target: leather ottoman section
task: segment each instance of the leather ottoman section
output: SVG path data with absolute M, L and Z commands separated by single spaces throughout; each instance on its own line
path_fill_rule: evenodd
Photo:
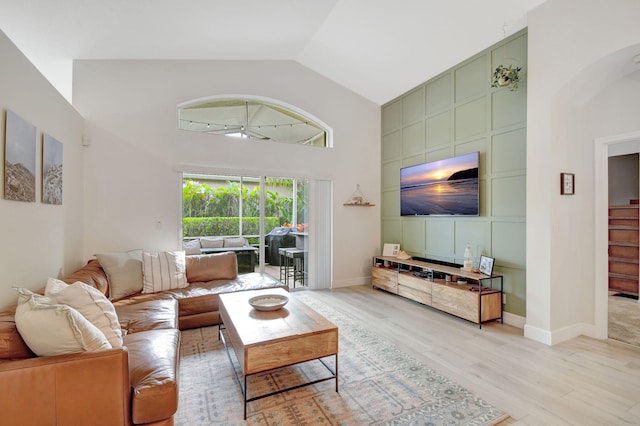
M 115 301 L 114 305 L 121 327 L 127 334 L 156 329 L 173 329 L 178 328 L 178 305 L 176 299 L 165 299 L 145 301 L 133 304 L 123 304 Z
M 219 320 L 219 315 L 218 310 L 214 312 L 208 312 L 186 316 L 180 317 L 179 322 L 179 326 L 180 330 L 184 330 L 188 329 L 195 328 L 205 327 L 218 324 Z
M 134 424 L 140 424 L 154 422 L 170 418 L 175 414 L 178 404 L 178 380 L 180 333 L 178 329 L 168 330 L 163 329 L 138 332 L 124 337 L 124 343 L 129 353 L 129 367 L 132 396 L 131 416 Z
M 210 312 L 217 312 L 219 309 L 219 294 L 249 290 L 254 290 L 268 288 L 283 288 L 289 290 L 286 285 L 268 274 L 254 273 L 240 275 L 232 280 L 215 280 L 207 282 L 194 282 L 184 289 L 172 290 L 171 293 L 178 299 L 179 305 L 179 315 L 181 318 Z

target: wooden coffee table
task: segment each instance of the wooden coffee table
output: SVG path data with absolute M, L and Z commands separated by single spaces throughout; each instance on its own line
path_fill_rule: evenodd
M 282 289 L 260 290 L 221 294 L 219 310 L 220 314 L 219 337 L 223 342 L 228 354 L 244 399 L 244 419 L 246 419 L 247 403 L 259 399 L 327 380 L 335 380 L 335 388 L 338 393 L 338 328 L 329 321 L 300 301 L 296 300 L 295 294 Z M 259 373 L 311 360 L 319 360 L 330 372 L 331 376 L 247 399 L 247 377 Z M 266 294 L 286 295 L 289 299 L 287 305 L 276 311 L 256 311 L 248 302 L 251 297 Z M 244 377 L 243 385 L 232 360 L 228 342 L 233 349 Z M 335 371 L 321 359 L 329 356 L 335 356 Z M 222 330 L 226 330 L 228 343 Z

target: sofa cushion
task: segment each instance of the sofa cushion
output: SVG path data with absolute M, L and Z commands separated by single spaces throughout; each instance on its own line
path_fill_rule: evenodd
M 34 353 L 39 356 L 49 356 L 106 349 L 111 349 L 110 344 L 103 333 L 75 309 L 67 305 L 57 303 L 55 299 L 33 293 L 27 289 L 15 288 L 20 294 L 16 310 L 15 318 L 16 326 L 25 342 Z
M 72 307 L 82 314 L 85 318 L 102 331 L 112 347 L 117 348 L 122 346 L 122 332 L 114 306 L 99 290 L 81 282 L 77 282 L 69 285 L 62 281 L 52 278 L 48 278 L 45 290 L 45 295 L 53 298 L 59 303 L 68 305 Z
M 129 352 L 129 367 L 132 396 L 131 414 L 133 423 L 138 424 L 158 421 L 172 417 L 177 410 L 178 398 L 178 373 L 180 338 L 180 331 L 176 329 L 163 329 L 144 331 L 126 335 L 123 341 Z
M 197 255 L 187 257 L 185 261 L 186 265 L 186 275 L 188 283 L 195 282 L 205 282 L 222 279 L 235 279 L 237 276 L 237 256 L 232 252 L 225 252 L 221 253 Z
M 222 248 L 224 240 L 223 237 L 214 236 L 210 236 L 208 237 L 201 237 L 199 238 L 200 244 L 202 248 Z
M 161 297 L 153 300 L 139 301 L 136 303 L 127 303 L 127 299 L 123 299 L 114 303 L 121 327 L 128 334 L 155 329 L 173 329 L 178 328 L 178 304 L 175 299 L 167 295 Z
M 134 250 L 126 252 L 104 253 L 95 255 L 100 264 L 107 274 L 109 282 L 109 299 L 115 300 L 141 291 L 143 286 L 142 265 L 142 250 Z
M 201 243 L 199 238 L 195 238 L 195 239 L 183 241 L 183 251 L 184 249 L 186 255 L 196 255 L 201 254 Z
M 225 238 L 224 240 L 223 247 L 241 247 L 248 246 L 248 243 L 245 238 L 241 237 L 232 237 L 230 238 Z
M 143 252 L 143 286 L 142 293 L 152 293 L 170 289 L 183 288 L 187 286 L 187 281 L 185 273 L 185 251 L 173 251 L 171 252 Z

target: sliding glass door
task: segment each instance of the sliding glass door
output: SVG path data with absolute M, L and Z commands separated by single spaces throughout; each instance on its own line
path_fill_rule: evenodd
M 239 273 L 253 272 L 256 264 L 260 272 L 266 272 L 294 287 L 307 285 L 308 271 L 309 183 L 307 179 L 280 177 L 232 176 L 227 175 L 191 174 L 184 173 L 182 184 L 182 225 L 184 241 L 200 241 L 203 252 L 244 244 L 256 248 L 248 262 L 238 255 Z

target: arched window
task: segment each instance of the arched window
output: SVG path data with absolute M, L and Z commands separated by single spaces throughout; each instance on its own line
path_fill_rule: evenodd
M 237 137 L 319 147 L 331 147 L 331 129 L 319 120 L 298 108 L 273 99 L 246 95 L 223 95 L 193 100 L 178 105 L 179 129 L 205 133 L 220 134 L 233 137 Z

